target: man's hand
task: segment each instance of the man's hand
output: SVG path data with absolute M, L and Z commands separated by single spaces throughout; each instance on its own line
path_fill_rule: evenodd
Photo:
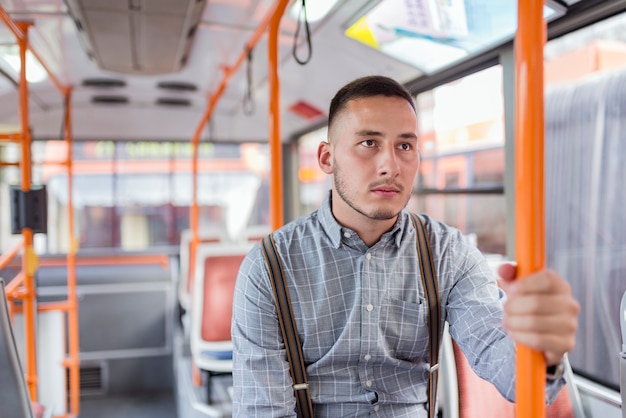
M 577 317 L 580 309 L 579 305 L 573 297 L 569 284 L 556 273 L 550 270 L 545 270 L 530 275 L 519 280 L 515 280 L 516 266 L 509 264 L 503 264 L 498 270 L 501 280 L 500 285 L 508 296 L 504 308 L 504 316 L 503 325 L 515 342 L 523 344 L 531 348 L 544 353 L 547 366 L 558 364 L 565 353 L 571 351 L 575 344 L 575 336 L 578 325 Z

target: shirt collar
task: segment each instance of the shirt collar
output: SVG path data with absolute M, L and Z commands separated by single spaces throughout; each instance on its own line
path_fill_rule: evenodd
M 343 227 L 336 221 L 331 209 L 332 193 L 330 190 L 318 210 L 318 217 L 322 228 L 331 241 L 333 248 L 339 248 L 342 242 L 342 235 L 343 231 L 348 229 Z M 412 228 L 409 214 L 407 210 L 403 209 L 400 213 L 396 222 L 391 230 L 386 235 L 390 237 L 386 239 L 393 240 L 397 248 L 399 248 L 401 244 L 402 238 L 410 224 Z

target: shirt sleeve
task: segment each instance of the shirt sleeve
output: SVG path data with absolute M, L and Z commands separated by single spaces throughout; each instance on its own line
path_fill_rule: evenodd
M 251 251 L 244 260 L 240 268 L 236 283 L 233 304 L 232 331 L 233 347 L 233 417 L 250 417 L 254 416 L 273 417 L 295 417 L 295 398 L 284 345 L 277 317 L 273 293 L 266 267 L 258 244 Z
M 516 374 L 515 347 L 514 341 L 509 338 L 502 325 L 503 307 L 505 296 L 502 290 L 498 288 L 495 276 L 484 257 L 477 248 L 468 244 L 460 235 L 452 244 L 445 257 L 451 257 L 455 278 L 446 301 L 447 319 L 450 325 L 450 333 L 468 359 L 470 365 L 478 376 L 493 383 L 501 394 L 511 402 L 515 402 L 515 378 Z M 554 400 L 564 383 L 563 378 L 546 384 L 546 399 L 549 404 Z M 452 262 L 452 258 L 458 262 Z

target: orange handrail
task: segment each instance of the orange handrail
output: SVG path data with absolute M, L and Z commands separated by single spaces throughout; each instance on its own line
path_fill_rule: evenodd
M 18 41 L 24 39 L 26 35 L 24 29 L 15 22 L 12 19 L 4 9 L 4 8 L 0 6 L 0 18 L 11 31 L 15 36 Z
M 280 84 L 278 71 L 279 57 L 278 59 L 279 29 L 279 25 L 288 2 L 283 0 L 279 2 L 276 11 L 273 15 L 270 23 L 268 45 L 268 76 L 270 97 L 269 98 L 269 138 L 271 167 L 270 178 L 270 221 L 272 230 L 277 229 L 283 225 L 283 197 L 282 168 L 282 143 L 280 131 Z
M 518 26 L 515 42 L 516 72 L 516 104 L 515 173 L 515 210 L 516 215 L 515 242 L 518 273 L 522 277 L 540 270 L 545 267 L 544 194 L 544 106 L 543 50 L 545 27 L 543 16 L 543 0 L 518 0 Z M 516 414 L 517 418 L 536 418 L 545 416 L 545 384 L 546 372 L 543 354 L 518 343 L 517 349 Z
M 69 359 L 64 363 L 69 369 L 69 374 L 70 410 L 74 416 L 80 415 L 80 377 L 79 368 L 80 364 L 79 355 L 79 332 L 78 301 L 76 291 L 76 258 L 77 244 L 74 228 L 73 189 L 73 147 L 71 107 L 71 89 L 67 88 L 64 94 L 65 109 L 64 134 L 67 144 L 67 160 L 68 194 L 68 233 L 70 246 L 67 253 L 67 274 L 68 272 L 67 284 L 68 294 L 66 303 L 68 319 L 68 345 Z
M 211 117 L 218 102 L 226 88 L 231 77 L 237 72 L 239 68 L 248 56 L 248 52 L 252 50 L 269 26 L 276 15 L 280 15 L 278 23 L 289 1 L 287 0 L 277 0 L 268 11 L 239 56 L 233 65 L 229 67 L 224 67 L 224 72 L 222 80 L 217 89 L 210 97 L 208 105 L 196 129 L 192 138 L 193 153 L 192 158 L 192 203 L 190 209 L 190 228 L 192 232 L 192 238 L 190 244 L 190 252 L 189 277 L 193 279 L 195 267 L 195 255 L 199 242 L 198 229 L 199 231 L 199 210 L 197 196 L 198 149 L 201 135 Z M 272 125 L 272 120 L 270 120 L 270 130 Z
M 52 82 L 61 93 L 65 93 L 66 89 L 50 70 L 40 56 L 28 43 L 28 39 L 27 28 L 24 27 L 22 22 L 15 22 L 1 6 L 0 8 L 0 18 L 15 36 L 18 41 L 18 43 L 25 40 L 27 44 L 26 47 L 37 60 L 45 71 Z M 21 62 L 26 62 L 25 60 Z
M 35 286 L 34 275 L 36 268 L 36 257 L 33 246 L 33 232 L 31 228 L 25 227 L 22 231 L 24 242 L 24 254 L 22 261 L 24 276 L 24 286 L 27 297 L 23 299 L 24 312 L 26 355 L 26 382 L 33 401 L 38 401 L 37 387 L 36 338 L 35 320 L 36 316 L 35 305 Z M 18 38 L 21 66 L 18 86 L 19 94 L 21 128 L 23 132 L 20 167 L 21 175 L 21 190 L 26 193 L 31 189 L 31 141 L 29 115 L 28 92 L 26 73 L 26 53 L 28 46 L 28 30 L 31 24 L 24 22 L 18 22 L 17 26 L 22 32 L 23 36 Z
M 53 311 L 61 311 L 68 312 L 76 307 L 67 300 L 66 301 L 50 302 L 40 302 L 38 305 L 38 312 Z M 72 378 L 70 378 L 70 386 L 72 382 Z M 70 372 L 71 374 L 71 369 Z
M 24 274 L 20 271 L 5 287 L 5 292 L 7 296 L 8 299 L 11 300 L 15 298 L 15 294 L 18 288 L 19 287 L 23 285 L 24 281 Z
M 15 306 L 13 303 L 15 299 L 20 299 L 22 296 L 17 288 L 23 284 L 24 276 L 22 272 L 19 272 L 12 280 L 10 283 L 5 286 L 5 291 L 7 298 L 9 313 L 12 322 L 14 318 L 14 314 L 18 311 L 22 313 L 21 305 Z
M 18 133 L 8 133 L 0 134 L 0 141 L 6 140 L 7 141 L 20 141 L 23 137 L 22 133 L 20 132 Z
M 4 254 L 0 255 L 0 269 L 2 269 L 7 266 L 10 261 L 16 256 L 23 247 L 24 242 L 21 239 L 16 245 L 6 252 Z
M 0 135 L 0 139 L 5 140 L 17 141 L 21 143 L 21 157 L 19 164 L 21 175 L 21 191 L 28 192 L 31 188 L 31 169 L 32 165 L 31 152 L 31 141 L 28 98 L 28 85 L 26 75 L 26 53 L 28 49 L 40 63 L 57 89 L 66 96 L 66 106 L 65 135 L 67 139 L 71 121 L 69 114 L 69 88 L 63 86 L 46 65 L 29 43 L 28 31 L 32 23 L 28 22 L 14 22 L 0 5 L 0 18 L 15 35 L 18 43 L 21 62 L 18 86 L 19 109 L 21 132 L 17 133 L 8 133 Z M 35 301 L 36 295 L 34 275 L 38 267 L 38 259 L 33 247 L 33 232 L 31 228 L 22 228 L 23 242 L 9 253 L 14 256 L 21 247 L 25 250 L 22 259 L 22 270 L 6 288 L 12 298 L 18 297 L 23 300 L 22 310 L 25 324 L 26 366 L 25 375 L 32 401 L 37 401 L 37 373 L 36 354 L 37 350 L 35 324 L 36 320 Z M 78 413 L 77 403 L 79 398 L 78 385 L 78 323 L 76 311 L 75 280 L 72 285 L 73 268 L 69 267 L 70 277 L 68 284 L 68 309 L 70 329 L 69 335 L 70 345 L 72 387 L 71 388 L 72 409 L 74 413 Z M 70 233 L 72 233 L 73 222 L 70 214 Z M 71 169 L 70 172 L 70 195 L 71 197 Z M 2 163 L 4 167 L 13 163 Z M 1 259 L 7 262 L 10 257 Z M 70 212 L 72 203 L 70 198 Z
M 169 265 L 169 260 L 167 255 L 161 254 L 137 254 L 139 255 L 125 256 L 94 256 L 86 257 L 82 256 L 75 259 L 75 264 L 78 266 L 94 266 L 117 265 L 136 265 L 157 264 L 167 268 Z M 56 267 L 67 266 L 67 259 L 43 258 L 40 261 L 40 266 L 47 267 Z

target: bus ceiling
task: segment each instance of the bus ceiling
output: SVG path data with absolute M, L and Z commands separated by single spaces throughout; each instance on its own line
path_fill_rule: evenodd
M 104 2 L 100 0 L 66 0 L 68 10 L 76 25 L 77 33 L 88 56 L 93 57 L 100 68 L 115 72 L 133 74 L 162 74 L 180 70 L 186 63 L 206 2 L 194 0 L 165 0 L 154 2 L 137 0 Z

